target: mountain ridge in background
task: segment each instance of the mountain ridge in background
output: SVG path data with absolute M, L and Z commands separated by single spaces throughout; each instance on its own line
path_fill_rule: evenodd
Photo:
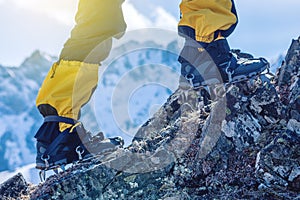
M 0 65 L 0 83 L 1 81 L 0 93 L 0 171 L 8 170 L 13 171 L 18 168 L 35 162 L 35 142 L 34 135 L 42 123 L 43 120 L 35 106 L 35 99 L 40 86 L 52 64 L 57 61 L 57 57 L 36 50 L 18 67 L 5 67 Z M 178 66 L 175 57 L 171 59 L 166 56 L 166 51 L 162 50 L 163 46 L 151 41 L 147 41 L 142 44 L 140 42 L 130 41 L 118 47 L 114 52 L 117 56 L 121 54 L 126 63 L 116 63 L 110 64 L 105 73 L 100 79 L 98 87 L 100 91 L 96 91 L 94 96 L 101 96 L 101 98 L 93 98 L 92 102 L 83 108 L 83 115 L 81 119 L 88 130 L 95 132 L 100 131 L 99 122 L 103 127 L 108 136 L 112 136 L 118 134 L 123 131 L 119 130 L 116 124 L 114 128 L 110 128 L 113 122 L 103 120 L 100 122 L 95 118 L 95 112 L 100 112 L 105 116 L 111 116 L 110 119 L 113 120 L 110 104 L 111 93 L 117 82 L 111 82 L 112 78 L 115 74 L 121 75 L 129 71 L 133 67 L 145 63 L 160 62 L 173 67 L 174 70 Z M 134 111 L 133 115 L 142 117 L 145 121 L 148 116 L 140 116 L 148 114 L 148 108 L 141 105 L 145 111 Z M 158 93 L 155 98 L 147 101 L 149 102 L 154 101 L 162 103 L 164 100 Z M 164 98 L 171 93 L 162 88 L 157 88 L 164 94 Z M 129 49 L 139 49 L 135 52 L 123 55 Z M 98 101 L 107 102 L 100 104 L 106 106 L 98 108 Z M 130 141 L 132 136 L 123 135 Z M 138 126 L 138 124 L 131 123 L 130 126 Z M 151 56 L 157 56 L 154 62 Z M 174 42 L 169 42 L 170 45 L 174 47 Z M 141 47 L 151 47 L 151 49 L 145 48 L 140 49 Z M 139 119 L 137 123 L 143 123 Z M 133 72 L 132 76 L 135 76 Z M 104 96 L 103 92 L 106 92 Z
M 299 67 L 300 63 L 300 36 L 297 40 L 293 40 L 283 63 L 277 71 L 272 82 L 263 75 L 256 81 L 236 83 L 227 88 L 224 94 L 215 99 L 210 108 L 204 107 L 197 91 L 178 88 L 151 118 L 139 128 L 132 142 L 128 147 L 120 148 L 107 154 L 102 154 L 85 161 L 80 162 L 65 171 L 50 177 L 43 183 L 36 186 L 31 185 L 26 182 L 20 173 L 0 185 L 0 198 L 60 199 L 208 199 L 298 199 L 300 195 L 300 93 Z
M 1 82 L 0 93 L 0 170 L 9 175 L 3 176 L 2 182 L 16 170 L 21 171 L 29 169 L 27 180 L 37 183 L 37 174 L 33 173 L 35 171 L 25 167 L 35 162 L 35 142 L 34 135 L 40 126 L 43 120 L 35 106 L 35 98 L 39 88 L 43 80 L 51 66 L 58 58 L 36 50 L 18 67 L 5 67 L 0 65 L 0 80 Z M 180 67 L 177 61 L 176 54 L 169 54 L 170 51 L 179 51 L 177 41 L 172 41 L 167 44 L 162 45 L 152 41 L 147 41 L 143 43 L 131 40 L 120 46 L 114 51 L 116 55 L 123 54 L 119 52 L 127 52 L 131 49 L 139 49 L 139 47 L 146 47 L 139 51 L 122 55 L 125 60 L 119 60 L 109 65 L 105 72 L 107 75 L 100 79 L 99 86 L 99 90 L 95 92 L 96 99 L 92 103 L 84 107 L 84 115 L 82 120 L 88 130 L 95 132 L 102 130 L 109 136 L 120 135 L 127 140 L 128 145 L 133 137 L 133 131 L 137 129 L 139 125 L 143 124 L 154 112 L 150 106 L 154 104 L 158 107 L 163 103 L 172 92 L 166 88 L 158 87 L 154 88 L 154 92 L 146 95 L 138 91 L 136 97 L 132 100 L 133 104 L 129 106 L 132 120 L 128 124 L 128 131 L 131 130 L 131 134 L 124 134 L 113 121 L 112 111 L 110 106 L 112 91 L 118 80 L 112 81 L 115 74 L 122 75 L 134 66 L 143 64 L 160 63 L 167 65 L 174 70 L 174 74 L 178 73 Z M 273 65 L 274 70 L 281 65 L 282 59 L 281 55 Z M 105 113 L 105 120 L 95 118 L 95 112 L 99 114 Z M 108 103 L 101 107 L 94 106 L 99 102 L 107 101 Z M 145 96 L 145 100 L 138 98 L 141 94 Z M 153 91 L 152 87 L 147 91 Z M 154 61 L 151 57 L 155 57 Z

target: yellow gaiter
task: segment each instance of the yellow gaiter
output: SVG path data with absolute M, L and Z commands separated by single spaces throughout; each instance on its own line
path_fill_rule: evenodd
M 36 100 L 36 105 L 43 116 L 54 115 L 71 118 L 77 120 L 80 116 L 80 108 L 87 103 L 91 97 L 97 85 L 99 64 L 107 57 L 110 51 L 113 37 L 117 38 L 121 37 L 126 28 L 125 22 L 123 18 L 122 7 L 123 0 L 79 0 L 78 10 L 76 14 L 76 23 L 71 32 L 70 38 L 66 42 L 60 54 L 58 62 L 53 64 L 41 87 Z M 66 126 L 60 122 L 60 128 L 62 132 Z
M 227 37 L 233 30 L 230 30 L 230 33 L 226 33 L 229 29 L 234 28 L 237 21 L 237 17 L 234 5 L 232 0 L 182 0 L 180 7 L 182 17 L 178 24 L 180 32 L 200 42 L 209 43 L 213 41 L 217 36 L 219 30 L 221 33 L 221 35 Z
M 80 109 L 83 105 L 87 103 L 97 85 L 98 79 L 98 64 L 89 64 L 77 61 L 67 61 L 61 60 L 60 62 L 54 63 L 48 74 L 45 79 L 40 89 L 37 97 L 36 102 L 37 107 L 44 105 L 49 105 L 56 109 L 58 115 L 75 119 L 78 119 L 79 115 Z

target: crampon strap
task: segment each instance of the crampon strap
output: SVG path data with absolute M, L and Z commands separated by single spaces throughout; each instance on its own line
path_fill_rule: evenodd
M 60 116 L 53 115 L 49 116 L 46 116 L 44 119 L 44 123 L 49 122 L 60 122 L 72 125 L 75 125 L 78 121 L 71 118 L 64 117 Z
M 62 132 L 53 140 L 44 153 L 45 158 L 46 157 L 50 155 L 60 156 L 54 151 L 56 151 L 58 146 L 62 143 L 69 143 L 73 145 L 76 145 L 80 140 L 78 136 L 76 131 L 71 131 L 71 128 L 68 128 Z M 78 121 L 71 118 L 64 117 L 58 116 L 46 116 L 44 119 L 44 123 L 55 122 L 60 123 L 64 123 L 72 125 L 74 125 L 79 122 Z

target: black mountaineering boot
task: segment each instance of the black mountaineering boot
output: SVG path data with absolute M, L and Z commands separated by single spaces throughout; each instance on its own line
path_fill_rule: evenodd
M 41 105 L 38 107 L 44 118 L 44 122 L 37 132 L 35 136 L 37 140 L 36 149 L 37 147 L 36 168 L 42 170 L 39 172 L 41 181 L 45 181 L 46 177 L 46 171 L 53 169 L 57 174 L 59 168 L 65 170 L 65 165 L 79 161 L 85 161 L 91 158 L 95 155 L 114 151 L 118 148 L 123 146 L 124 142 L 122 138 L 118 137 L 105 139 L 103 133 L 101 132 L 92 137 L 90 132 L 86 131 L 81 122 L 67 117 L 58 116 L 55 109 L 48 105 Z M 61 130 L 59 125 L 64 125 L 65 129 Z
M 117 148 L 122 147 L 124 143 L 123 139 L 120 137 L 109 138 L 105 139 L 103 134 L 101 132 L 94 136 L 91 136 L 91 133 L 85 130 L 81 122 L 75 120 L 70 118 L 62 117 L 53 115 L 55 116 L 46 116 L 44 123 L 36 135 L 37 141 L 37 147 L 36 168 L 46 170 L 59 167 L 77 161 L 84 160 L 85 158 L 89 158 L 97 154 L 99 154 L 113 151 Z M 61 132 L 59 130 L 59 123 L 63 123 L 71 125 L 70 127 Z M 50 140 L 49 137 L 51 134 L 56 136 Z
M 36 134 L 37 143 L 37 147 L 36 168 L 41 169 L 48 169 L 52 167 L 67 164 L 79 159 L 75 149 L 81 144 L 81 140 L 78 134 L 84 134 L 84 130 L 81 124 L 75 120 L 68 118 L 62 117 L 55 115 L 50 115 L 45 117 L 43 124 Z M 70 128 L 68 128 L 62 132 L 60 131 L 59 127 L 59 123 L 63 123 L 70 124 Z
M 194 40 L 190 39 L 186 39 L 185 45 L 181 52 L 178 60 L 181 64 L 181 84 L 189 84 L 195 89 L 202 87 L 219 84 L 225 83 L 232 83 L 241 81 L 246 80 L 261 73 L 265 70 L 269 68 L 269 63 L 263 58 L 251 58 L 251 56 L 247 58 L 241 58 L 236 54 L 230 51 L 230 49 L 226 39 L 221 39 L 214 41 L 210 43 L 201 43 L 201 44 Z

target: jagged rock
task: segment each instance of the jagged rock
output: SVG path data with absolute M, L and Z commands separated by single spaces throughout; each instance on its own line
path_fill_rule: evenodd
M 63 181 L 50 179 L 32 195 L 32 199 L 47 199 L 51 197 L 60 198 L 69 198 L 138 199 L 175 198 L 173 194 L 182 196 L 183 190 L 186 198 L 199 198 L 204 195 L 222 195 L 222 186 L 235 187 L 239 186 L 245 189 L 260 185 L 255 178 L 255 160 L 259 147 L 257 143 L 262 132 L 266 131 L 266 127 L 273 127 L 280 120 L 279 116 L 280 107 L 275 89 L 269 82 L 257 85 L 252 91 L 245 90 L 245 83 L 230 87 L 226 95 L 214 102 L 209 114 L 203 109 L 198 109 L 198 94 L 193 90 L 178 90 L 171 96 L 167 102 L 139 131 L 134 140 L 133 144 L 126 149 L 121 149 L 99 160 L 98 164 L 93 164 L 91 168 L 86 169 L 82 166 L 63 175 Z M 78 195 L 69 189 L 76 187 L 82 188 Z
M 98 165 L 94 164 L 89 164 L 81 167 L 81 169 L 77 169 L 69 170 L 63 173 L 58 176 L 53 176 L 46 182 L 38 187 L 31 195 L 31 199 L 89 199 L 95 199 L 101 195 L 98 194 L 102 194 L 103 190 L 114 178 L 117 173 L 117 171 L 112 168 L 109 168 L 104 165 L 96 166 Z
M 292 40 L 292 44 L 287 53 L 286 60 L 281 67 L 277 70 L 277 76 L 275 85 L 277 86 L 277 90 L 282 102 L 287 106 L 286 115 L 287 119 L 292 118 L 300 121 L 300 78 L 299 80 L 300 74 L 300 37 L 296 40 Z
M 24 178 L 22 174 L 18 173 L 18 174 L 14 176 L 5 182 L 0 185 L 0 199 L 3 200 L 22 199 L 28 199 L 29 189 L 29 187 Z
M 257 175 L 261 180 L 262 184 L 264 184 L 268 187 L 280 189 L 284 191 L 290 189 L 296 191 L 300 191 L 300 184 L 299 180 L 300 176 L 300 135 L 292 131 L 288 130 L 278 135 L 269 145 L 268 145 L 260 151 L 257 157 L 257 162 L 256 167 L 257 171 Z
M 272 142 L 262 149 L 257 155 L 256 174 L 261 183 L 260 187 L 262 190 L 271 189 L 272 192 L 278 194 L 283 198 L 296 198 L 298 192 L 298 197 L 299 199 L 300 183 L 300 150 L 299 148 L 300 142 L 300 82 L 299 77 L 300 59 L 300 38 L 297 40 L 294 39 L 286 57 L 286 61 L 279 69 L 277 73 L 278 77 L 276 81 L 278 92 L 285 107 L 285 117 L 287 121 L 286 126 L 286 130 L 282 129 L 278 131 L 278 135 L 274 138 Z M 296 191 L 293 193 L 285 194 L 289 191 Z
M 76 165 L 64 172 L 48 178 L 46 182 L 36 187 L 31 194 L 31 199 L 162 199 L 166 200 L 177 199 L 291 199 L 300 198 L 300 153 L 299 146 L 300 142 L 299 107 L 299 86 L 300 40 L 294 40 L 284 63 L 278 73 L 274 83 L 269 81 L 263 76 L 254 81 L 239 83 L 226 88 L 221 88 L 220 96 L 215 98 L 209 109 L 203 106 L 203 101 L 200 97 L 198 92 L 188 89 L 178 89 L 152 118 L 139 129 L 130 146 Z

